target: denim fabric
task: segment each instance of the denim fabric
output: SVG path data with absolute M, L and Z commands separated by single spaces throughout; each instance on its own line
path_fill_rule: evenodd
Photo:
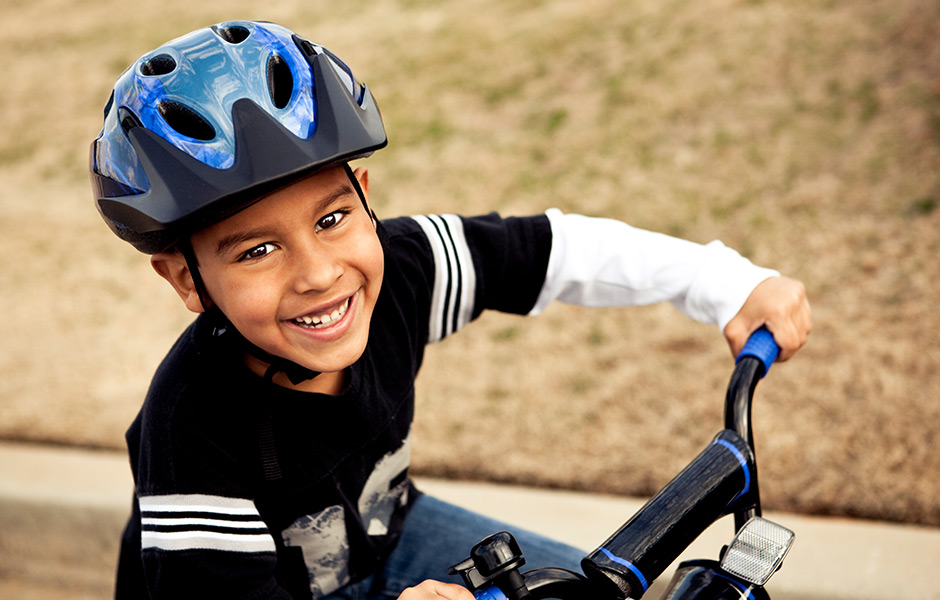
M 561 567 L 580 572 L 580 562 L 586 552 L 447 503 L 424 494 L 415 503 L 409 513 L 399 542 L 387 561 L 377 573 L 363 581 L 345 587 L 326 597 L 330 600 L 383 600 L 397 597 L 405 589 L 428 579 L 462 584 L 460 577 L 448 575 L 448 568 L 469 557 L 471 548 L 488 535 L 501 531 L 510 531 L 518 542 L 526 560 L 523 572 L 533 568 L 549 566 Z

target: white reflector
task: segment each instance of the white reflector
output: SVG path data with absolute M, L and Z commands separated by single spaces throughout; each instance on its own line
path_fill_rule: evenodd
M 754 585 L 763 586 L 779 568 L 795 537 L 793 531 L 760 517 L 754 517 L 747 522 L 737 534 L 721 560 L 720 567 L 728 573 Z

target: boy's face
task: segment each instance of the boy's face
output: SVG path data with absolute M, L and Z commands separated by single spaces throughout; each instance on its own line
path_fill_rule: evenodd
M 209 296 L 247 339 L 271 354 L 320 372 L 337 374 L 360 358 L 367 342 L 371 317 L 383 282 L 384 256 L 373 222 L 342 167 L 326 169 L 270 195 L 246 209 L 195 234 L 191 240 Z M 364 193 L 369 189 L 367 171 L 355 171 Z M 182 294 L 190 310 L 201 310 L 196 296 Z

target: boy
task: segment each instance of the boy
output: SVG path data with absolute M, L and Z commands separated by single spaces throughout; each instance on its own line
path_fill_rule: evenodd
M 482 537 L 506 527 L 418 493 L 408 477 L 414 382 L 426 345 L 459 330 L 486 309 L 534 315 L 555 299 L 586 305 L 628 305 L 670 300 L 688 316 L 721 326 L 735 354 L 752 331 L 765 323 L 781 345 L 783 361 L 805 343 L 811 320 L 802 284 L 753 265 L 717 242 L 703 246 L 635 229 L 618 222 L 558 213 L 522 218 L 435 216 L 378 220 L 368 206 L 369 174 L 347 164 L 386 145 L 384 128 L 371 93 L 335 55 L 275 24 L 231 21 L 191 33 L 144 56 L 119 78 L 105 111 L 104 127 L 91 148 L 91 175 L 99 210 L 115 233 L 152 257 L 152 265 L 197 317 L 157 370 L 143 407 L 126 435 L 136 487 L 133 512 L 123 539 L 116 594 L 120 598 L 473 598 L 462 586 L 437 581 Z M 582 552 L 524 532 L 518 534 L 529 565 L 578 566 Z

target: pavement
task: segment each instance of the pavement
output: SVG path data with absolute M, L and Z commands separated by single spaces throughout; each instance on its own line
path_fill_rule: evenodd
M 120 533 L 129 510 L 133 490 L 128 463 L 121 453 L 0 442 L 0 599 L 51 600 L 110 598 Z M 888 523 L 770 513 L 765 516 L 795 531 L 797 539 L 781 571 L 766 586 L 774 600 L 869 599 L 906 598 L 940 600 L 940 529 Z M 592 551 L 641 506 L 646 500 L 566 491 L 540 490 L 522 487 L 418 478 L 418 487 L 445 500 Z M 679 560 L 686 558 L 715 558 L 718 549 L 731 540 L 733 525 L 725 518 L 701 535 Z M 644 597 L 659 598 L 671 575 L 671 566 Z

